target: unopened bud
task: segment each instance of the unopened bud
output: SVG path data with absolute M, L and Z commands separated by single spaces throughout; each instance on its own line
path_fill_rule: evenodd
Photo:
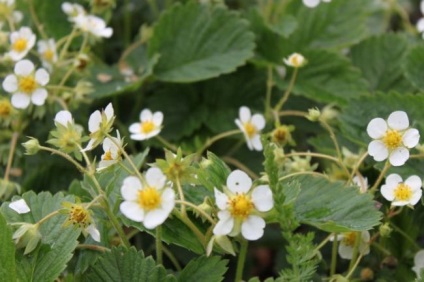
M 314 122 L 318 121 L 321 115 L 321 113 L 319 109 L 317 108 L 310 108 L 312 109 L 308 109 L 308 115 L 305 117 L 309 120 Z
M 379 230 L 381 238 L 382 237 L 390 237 L 391 231 L 392 233 L 392 228 L 391 228 L 389 223 L 385 223 L 381 225 L 380 224 Z
M 372 269 L 367 267 L 368 268 L 363 268 L 360 273 L 360 277 L 361 281 L 372 281 L 374 278 L 374 273 Z
M 37 224 L 23 223 L 20 227 L 13 235 L 13 237 L 12 237 L 15 241 L 17 248 L 21 248 L 25 247 L 24 255 L 25 254 L 27 254 L 33 251 L 37 246 L 41 238 L 41 235 Z
M 21 144 L 25 147 L 26 151 L 25 155 L 26 154 L 29 155 L 33 155 L 37 153 L 40 149 L 40 145 L 37 139 L 35 138 L 29 138 L 31 139 L 26 142 Z

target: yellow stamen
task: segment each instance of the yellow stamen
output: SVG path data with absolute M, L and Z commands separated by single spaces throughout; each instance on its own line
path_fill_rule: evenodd
M 12 49 L 17 52 L 21 52 L 25 51 L 27 47 L 27 43 L 28 43 L 26 39 L 24 38 L 18 38 L 13 44 Z
M 255 126 L 250 122 L 246 122 L 244 125 L 244 128 L 246 133 L 249 138 L 251 138 L 257 134 L 257 130 Z
M 27 94 L 31 94 L 32 93 L 36 90 L 37 84 L 33 76 L 32 75 L 28 76 L 19 78 L 19 83 L 18 81 L 19 89 L 19 90 Z
M 384 142 L 387 148 L 392 149 L 398 148 L 402 143 L 402 135 L 396 130 L 388 130 L 383 138 L 383 142 Z
M 155 126 L 153 122 L 151 121 L 145 121 L 141 123 L 141 132 L 147 134 L 154 130 L 155 128 Z
M 68 220 L 75 225 L 79 225 L 82 228 L 86 228 L 91 222 L 91 218 L 88 210 L 87 210 L 83 207 L 80 205 L 73 205 L 69 214 L 69 216 Z
M 229 207 L 229 209 L 232 216 L 243 220 L 247 218 L 250 214 L 251 213 L 254 206 L 252 201 L 251 200 L 250 196 L 245 195 L 247 194 L 241 193 L 243 194 L 238 194 L 229 200 L 230 209 Z
M 9 116 L 12 110 L 12 107 L 9 101 L 7 100 L 0 100 L 0 117 L 5 117 Z
M 347 246 L 354 247 L 356 240 L 357 232 L 347 232 L 349 233 L 345 233 L 343 239 L 342 238 L 342 243 Z
M 103 160 L 107 161 L 112 160 L 113 160 L 112 154 L 111 151 L 106 151 L 103 157 Z
M 160 205 L 161 201 L 161 197 L 157 190 L 157 189 L 150 187 L 147 188 L 140 191 L 138 197 L 138 201 L 141 207 L 146 210 L 149 211 L 155 209 Z
M 47 50 L 43 53 L 43 56 L 46 61 L 51 61 L 49 62 L 53 61 L 54 53 L 52 50 L 49 49 Z
M 401 183 L 396 187 L 394 191 L 395 199 L 399 201 L 406 201 L 410 200 L 413 194 L 412 189 L 407 185 L 403 183 Z

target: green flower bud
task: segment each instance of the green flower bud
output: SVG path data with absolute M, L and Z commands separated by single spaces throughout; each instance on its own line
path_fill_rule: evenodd
M 15 241 L 17 248 L 21 248 L 25 247 L 24 255 L 25 254 L 27 254 L 33 251 L 37 246 L 41 238 L 41 235 L 37 224 L 24 223 L 21 226 L 13 235 L 12 237 Z
M 379 226 L 379 230 L 381 238 L 382 237 L 390 237 L 391 231 L 392 233 L 392 228 L 391 228 L 389 223 L 387 222 Z
M 26 154 L 29 155 L 34 155 L 40 150 L 40 146 L 39 141 L 35 138 L 30 137 L 30 138 L 31 139 L 26 142 L 21 144 L 25 147 L 26 151 Z
M 321 113 L 319 109 L 317 108 L 311 108 L 313 109 L 308 109 L 308 115 L 305 117 L 309 120 L 314 122 L 318 121 L 321 116 Z

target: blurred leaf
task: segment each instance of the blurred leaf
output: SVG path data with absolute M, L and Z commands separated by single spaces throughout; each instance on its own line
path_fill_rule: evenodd
M 423 77 L 424 69 L 424 46 L 418 46 L 411 49 L 406 56 L 404 61 L 403 70 L 406 76 L 411 83 L 423 91 L 424 89 L 424 81 Z
M 408 42 L 406 38 L 399 34 L 384 34 L 384 35 L 369 38 L 352 47 L 350 51 L 351 58 L 354 65 L 361 69 L 364 78 L 369 82 L 370 90 L 375 91 L 379 90 L 384 91 L 392 90 L 407 91 L 413 89 L 412 85 L 404 78 L 404 72 L 401 67 L 401 63 L 405 60 L 405 55 L 408 50 Z
M 65 36 L 70 34 L 72 29 L 72 23 L 68 22 L 67 15 L 61 10 L 62 1 L 54 1 L 34 0 L 33 5 L 38 18 L 42 21 L 42 25 L 45 32 L 51 37 L 57 40 Z M 29 5 L 26 1 L 26 3 L 22 5 Z
M 247 22 L 239 18 L 236 13 L 232 12 L 221 6 L 210 6 L 192 2 L 185 5 L 176 5 L 162 15 L 155 27 L 153 36 L 150 41 L 148 51 L 150 57 L 159 54 L 160 58 L 158 63 L 154 68 L 154 75 L 160 80 L 174 82 L 192 82 L 214 77 L 222 74 L 231 72 L 243 64 L 253 55 L 254 43 L 254 36 L 248 29 Z
M 227 260 L 221 260 L 221 258 L 216 256 L 208 257 L 202 256 L 190 261 L 186 266 L 180 273 L 177 281 L 186 282 L 199 282 L 197 281 L 208 282 L 223 281 L 225 273 L 227 269 Z
M 289 15 L 284 15 L 277 20 L 277 22 L 270 24 L 270 28 L 275 32 L 281 36 L 286 37 L 287 37 L 293 33 L 296 29 L 298 27 L 298 23 L 297 19 L 293 16 Z
M 227 178 L 231 171 L 229 167 L 221 159 L 211 152 L 207 152 L 207 159 L 203 159 L 200 165 L 200 169 L 197 173 L 199 182 L 210 191 L 213 192 L 215 187 L 219 189 L 224 185 L 226 185 Z
M 309 224 L 328 232 L 344 232 L 353 230 L 358 231 L 369 230 L 379 223 L 382 214 L 376 209 L 371 195 L 367 194 L 360 194 L 356 187 L 346 187 L 344 183 L 340 182 L 331 182 L 324 177 L 306 176 L 294 178 L 300 182 L 301 190 L 295 202 L 294 212 L 298 220 L 303 223 Z
M 123 247 L 114 248 L 109 252 L 105 252 L 93 266 L 91 266 L 85 275 L 84 281 L 109 281 L 113 282 L 118 281 L 135 282 L 168 281 L 176 281 L 175 277 L 167 274 L 164 267 L 156 264 L 152 257 L 148 257 L 146 258 L 142 252 L 138 252 L 133 248 L 127 249 Z
M 0 212 L 0 247 L 1 245 L 0 258 L 1 263 L 0 266 L 0 276 L 3 281 L 16 281 L 16 277 L 15 254 L 15 245 L 12 239 L 12 232 L 7 224 L 6 220 Z

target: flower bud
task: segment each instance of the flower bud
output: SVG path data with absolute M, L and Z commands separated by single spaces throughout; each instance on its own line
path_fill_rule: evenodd
M 363 268 L 360 273 L 360 277 L 361 281 L 372 281 L 374 278 L 374 273 L 372 269 L 367 267 L 368 268 Z
M 322 120 L 323 120 L 328 123 L 332 121 L 337 117 L 339 113 L 338 111 L 334 109 L 332 105 L 327 105 L 322 109 L 322 113 L 321 116 Z
M 312 109 L 308 109 L 308 115 L 305 117 L 309 120 L 314 122 L 318 121 L 321 116 L 321 113 L 319 109 L 317 108 L 310 108 Z
M 27 254 L 33 251 L 37 246 L 41 238 L 41 235 L 37 224 L 24 223 L 16 230 L 12 237 L 15 241 L 17 248 L 21 248 L 25 247 L 24 255 L 25 254 Z
M 392 233 L 392 228 L 391 228 L 389 223 L 387 222 L 379 226 L 379 230 L 381 238 L 382 237 L 390 237 L 391 231 Z
M 26 142 L 21 144 L 25 147 L 26 151 L 26 153 L 24 154 L 31 155 L 35 155 L 40 149 L 40 145 L 37 139 L 32 137 Z
M 306 60 L 301 54 L 297 53 L 292 53 L 287 59 L 283 59 L 284 63 L 289 66 L 296 68 L 299 68 L 304 66 L 307 62 Z
M 294 141 L 292 137 L 291 133 L 294 129 L 294 127 L 292 126 L 281 125 L 279 126 L 273 130 L 272 135 L 272 142 L 282 147 L 283 147 L 287 144 L 294 145 Z

